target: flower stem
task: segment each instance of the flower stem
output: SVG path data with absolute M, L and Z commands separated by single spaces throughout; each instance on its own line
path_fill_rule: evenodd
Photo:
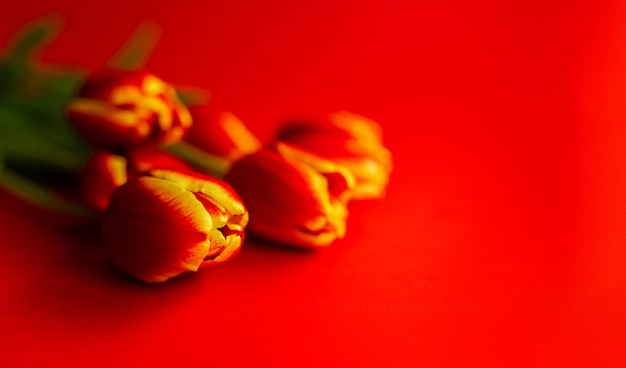
M 93 217 L 95 214 L 83 207 L 62 198 L 56 194 L 50 189 L 36 182 L 29 180 L 6 167 L 0 167 L 0 186 L 14 195 L 22 199 L 39 207 L 58 213 L 81 217 Z M 0 165 L 3 163 L 0 160 Z
M 183 159 L 200 171 L 211 176 L 219 178 L 223 178 L 230 168 L 231 164 L 228 160 L 222 158 L 208 153 L 186 142 L 181 142 L 167 148 L 167 150 Z

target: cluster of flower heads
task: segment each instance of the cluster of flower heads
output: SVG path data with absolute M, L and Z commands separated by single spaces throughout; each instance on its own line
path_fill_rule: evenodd
M 207 105 L 187 107 L 179 99 L 174 88 L 157 77 L 144 71 L 102 71 L 89 77 L 67 108 L 68 121 L 83 138 L 96 148 L 82 171 L 82 197 L 85 204 L 100 213 L 105 251 L 112 261 L 129 274 L 147 282 L 161 282 L 182 273 L 221 263 L 238 254 L 244 239 L 244 232 L 281 244 L 312 248 L 327 246 L 345 235 L 349 201 L 378 198 L 384 195 L 392 167 L 391 153 L 382 145 L 381 129 L 375 122 L 355 114 L 340 112 L 319 119 L 286 123 L 270 142 L 261 143 L 233 113 Z M 216 158 L 223 164 L 213 170 L 205 170 L 210 166 L 166 150 L 170 146 L 182 143 L 208 157 Z

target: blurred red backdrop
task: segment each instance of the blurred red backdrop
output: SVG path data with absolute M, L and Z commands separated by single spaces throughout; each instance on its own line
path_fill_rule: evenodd
M 57 366 L 207 365 L 216 366 L 364 366 L 503 367 L 517 366 L 618 367 L 626 363 L 622 345 L 626 338 L 626 126 L 626 25 L 626 7 L 619 1 L 341 1 L 230 1 L 161 3 L 146 1 L 79 1 L 0 2 L 0 47 L 21 24 L 54 12 L 65 19 L 65 29 L 42 55 L 47 62 L 96 68 L 104 65 L 140 22 L 149 18 L 159 25 L 163 35 L 147 67 L 169 82 L 210 89 L 214 102 L 231 110 L 262 138 L 267 139 L 282 121 L 292 116 L 346 110 L 368 116 L 383 125 L 385 142 L 394 155 L 395 167 L 386 199 L 351 207 L 347 238 L 317 253 L 291 251 L 248 240 L 239 256 L 225 265 L 158 286 L 146 286 L 121 277 L 102 256 L 96 229 L 65 225 L 2 192 L 0 218 L 0 365 L 8 367 Z

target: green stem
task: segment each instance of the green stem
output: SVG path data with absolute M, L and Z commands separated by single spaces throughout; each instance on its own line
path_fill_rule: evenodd
M 146 64 L 156 45 L 160 36 L 160 29 L 157 24 L 150 21 L 143 21 L 135 30 L 125 43 L 114 56 L 109 63 L 110 67 L 123 70 L 137 70 L 143 68 Z
M 18 136 L 12 141 L 3 142 L 0 148 L 0 152 L 6 159 L 40 164 L 48 167 L 60 169 L 76 172 L 81 170 L 89 154 L 81 151 L 76 152 L 49 141 L 32 136 Z
M 0 187 L 30 203 L 42 208 L 58 213 L 81 217 L 95 217 L 94 213 L 81 206 L 63 199 L 46 187 L 25 178 L 5 167 L 3 168 L 0 167 Z
M 176 85 L 175 87 L 177 95 L 184 104 L 189 107 L 190 106 L 206 105 L 210 103 L 211 99 L 211 95 L 210 91 L 201 88 L 186 86 L 182 86 Z
M 181 142 L 167 148 L 167 150 L 189 163 L 200 171 L 211 176 L 219 178 L 223 178 L 230 168 L 231 164 L 228 160 L 219 157 L 205 152 L 198 148 L 185 142 Z

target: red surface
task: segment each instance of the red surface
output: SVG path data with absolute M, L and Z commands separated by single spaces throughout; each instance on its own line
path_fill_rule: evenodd
M 55 10 L 66 18 L 66 29 L 44 54 L 46 61 L 100 67 L 142 19 L 152 19 L 162 26 L 163 36 L 149 64 L 151 70 L 172 83 L 209 88 L 216 102 L 232 110 L 258 135 L 267 138 L 281 120 L 294 114 L 327 112 L 343 109 L 362 114 L 380 122 L 396 163 L 386 200 L 352 207 L 346 239 L 318 252 L 289 251 L 248 240 L 239 256 L 225 265 L 158 286 L 146 286 L 121 276 L 102 256 L 93 227 L 70 227 L 4 194 L 0 195 L 0 365 L 7 367 L 56 366 L 237 366 L 552 367 L 626 367 L 626 149 L 626 7 L 618 1 L 386 1 L 364 2 L 222 1 L 205 4 L 182 0 L 172 3 L 109 1 L 103 3 L 58 1 L 53 4 L 6 1 L 0 3 L 0 45 L 5 45 L 9 34 L 24 22 Z

